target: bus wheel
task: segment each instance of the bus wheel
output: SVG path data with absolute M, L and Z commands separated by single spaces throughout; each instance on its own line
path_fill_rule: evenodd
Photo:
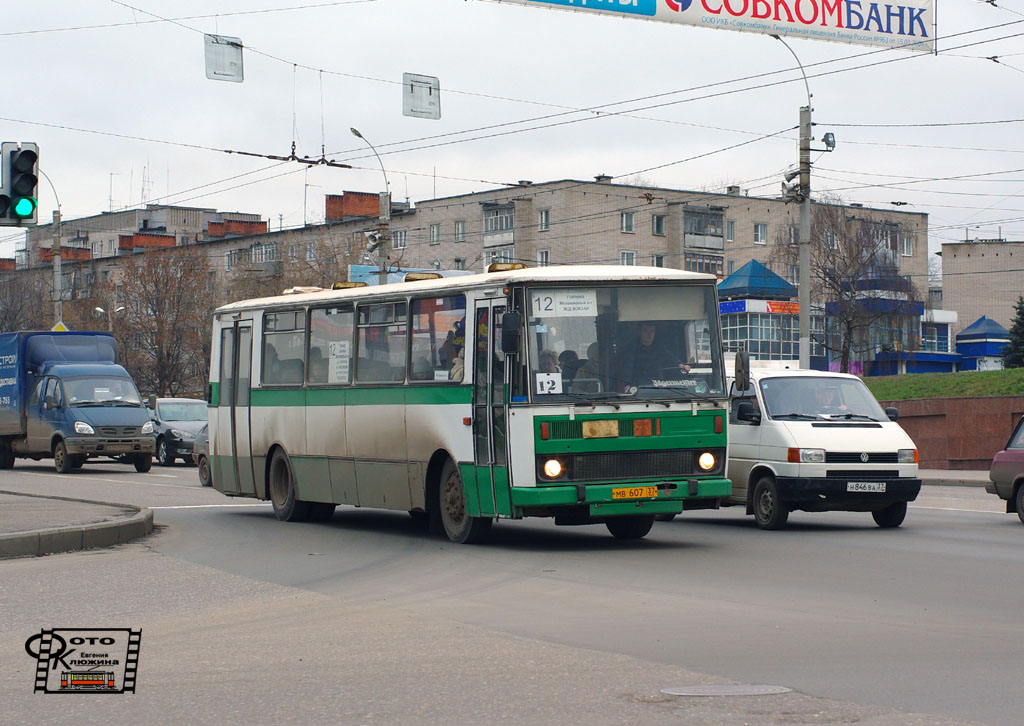
M 288 456 L 280 449 L 276 449 L 272 459 L 269 474 L 269 489 L 274 512 L 279 520 L 292 522 L 308 520 L 310 515 L 310 503 L 296 499 L 296 493 L 295 480 Z
M 636 516 L 623 516 L 611 518 L 606 521 L 606 526 L 614 538 L 618 539 L 639 539 L 644 537 L 652 528 L 655 520 L 653 515 L 640 515 Z
M 770 476 L 764 475 L 756 482 L 753 493 L 753 510 L 757 526 L 762 529 L 769 530 L 779 530 L 785 528 L 789 514 L 789 508 L 780 500 L 778 490 L 775 480 Z
M 896 502 L 880 510 L 873 511 L 872 516 L 877 525 L 882 528 L 892 528 L 899 527 L 904 521 L 907 511 L 907 502 Z
M 490 518 L 473 517 L 467 513 L 465 490 L 460 473 L 454 462 L 448 460 L 443 468 L 439 490 L 439 506 L 442 524 L 446 535 L 452 542 L 470 544 L 482 541 L 490 530 L 492 523 Z

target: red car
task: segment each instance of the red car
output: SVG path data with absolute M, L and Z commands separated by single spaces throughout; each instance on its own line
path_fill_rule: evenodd
M 1004 450 L 997 453 L 993 458 L 989 474 L 991 482 L 986 485 L 986 491 L 997 495 L 1007 502 L 1007 513 L 1015 512 L 1024 524 L 1024 416 L 1016 426 Z

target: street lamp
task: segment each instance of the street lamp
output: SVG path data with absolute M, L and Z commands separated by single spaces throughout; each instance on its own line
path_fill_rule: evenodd
M 108 324 L 108 331 L 112 331 L 112 314 L 102 307 L 98 306 L 93 309 L 98 313 L 107 316 Z M 125 310 L 125 306 L 120 306 L 113 310 L 113 314 L 119 313 Z
M 366 143 L 375 155 L 381 168 L 385 183 L 385 192 L 381 194 L 379 208 L 379 243 L 377 248 L 379 264 L 379 284 L 387 284 L 387 248 L 390 243 L 389 227 L 390 219 L 390 188 L 385 168 L 379 155 L 375 148 L 355 127 L 349 128 L 353 135 Z

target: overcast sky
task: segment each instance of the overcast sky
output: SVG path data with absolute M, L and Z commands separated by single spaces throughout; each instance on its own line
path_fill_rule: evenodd
M 599 173 L 675 188 L 720 191 L 736 183 L 752 195 L 777 196 L 782 173 L 797 163 L 797 116 L 807 94 L 791 53 L 771 36 L 474 0 L 348 0 L 209 0 L 186 2 L 90 0 L 39 0 L 7 14 L 0 34 L 7 59 L 0 140 L 39 142 L 42 169 L 55 187 L 65 219 L 154 202 L 258 213 L 275 229 L 323 219 L 324 195 L 349 190 L 378 192 L 384 184 L 378 161 L 348 129 L 357 127 L 383 157 L 394 197 L 413 201 L 487 189 L 519 180 L 590 179 Z M 1006 8 L 976 0 L 938 0 L 938 55 L 807 40 L 787 40 L 810 76 L 816 139 L 831 130 L 838 144 L 831 154 L 816 154 L 812 186 L 854 202 L 929 213 L 930 246 L 969 237 L 1024 239 L 1024 6 L 1015 0 L 999 0 Z M 203 32 L 240 37 L 244 44 L 244 84 L 206 79 Z M 440 77 L 441 121 L 402 117 L 402 72 Z M 316 167 L 227 154 L 222 149 L 287 156 L 294 138 L 299 154 L 351 163 L 356 169 Z M 45 179 L 40 184 L 40 221 L 49 221 L 57 203 Z M 12 256 L 18 232 L 0 231 L 0 256 Z M 25 89 L 19 96 L 12 86 L 19 72 Z M 613 104 L 600 113 L 572 111 Z

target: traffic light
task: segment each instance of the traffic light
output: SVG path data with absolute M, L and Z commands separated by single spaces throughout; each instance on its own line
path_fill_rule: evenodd
M 27 143 L 4 142 L 0 148 L 0 161 L 2 165 L 3 179 L 0 188 L 0 226 L 33 226 L 37 224 L 37 208 L 38 166 L 39 156 L 37 143 Z

